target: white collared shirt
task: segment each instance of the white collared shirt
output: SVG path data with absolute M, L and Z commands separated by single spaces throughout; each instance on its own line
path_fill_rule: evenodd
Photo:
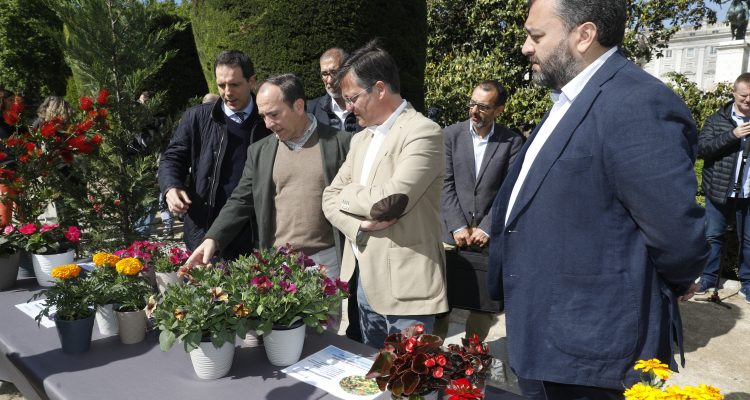
M 345 120 L 349 113 L 345 108 L 343 109 L 341 108 L 333 97 L 329 95 L 331 98 L 332 107 L 331 108 L 332 112 L 339 118 L 339 126 L 335 127 L 341 130 L 345 130 Z
M 294 140 L 282 141 L 290 150 L 294 151 L 298 151 L 302 149 L 306 143 L 310 138 L 315 131 L 317 127 L 317 121 L 315 117 L 310 113 L 306 113 L 308 120 L 308 124 L 301 138 L 295 141 Z M 278 135 L 275 136 L 279 139 Z
M 494 121 L 488 134 L 483 138 L 477 134 L 473 126 L 470 121 L 469 125 L 470 127 L 470 134 L 472 138 L 474 154 L 475 168 L 475 178 L 478 178 L 480 171 L 481 166 L 486 149 L 488 143 L 490 138 L 494 133 Z
M 395 122 L 397 118 L 403 111 L 406 107 L 407 103 L 404 99 L 396 109 L 386 120 L 382 125 L 375 125 L 368 127 L 368 131 L 373 135 L 363 162 L 362 172 L 359 183 L 365 187 L 368 183 L 370 174 L 377 154 L 384 141 L 387 134 Z
M 240 124 L 244 121 L 236 114 L 236 112 L 228 108 L 221 99 L 218 100 L 222 102 L 221 105 L 225 115 L 235 122 Z M 247 106 L 243 109 L 238 112 L 245 112 L 245 119 L 249 118 L 249 117 L 252 112 L 254 105 L 253 97 L 250 95 Z
M 610 56 L 616 52 L 618 48 L 615 46 L 603 54 L 579 73 L 559 91 L 552 91 L 551 96 L 553 102 L 553 106 L 546 120 L 537 133 L 533 141 L 529 146 L 525 155 L 520 173 L 513 187 L 506 212 L 505 219 L 506 225 L 517 197 L 523 185 L 529 171 L 541 149 L 570 107 L 573 102 L 593 76 L 597 72 Z
M 737 198 L 746 198 L 750 197 L 750 162 L 746 162 L 743 173 L 743 181 L 739 193 L 735 192 L 734 185 L 739 176 L 743 154 L 743 149 L 745 148 L 747 137 L 743 137 L 740 142 L 740 148 L 734 170 L 734 176 L 731 185 L 732 185 L 731 190 L 730 197 Z M 741 115 L 737 111 L 736 104 L 733 104 L 732 109 L 731 116 L 738 126 L 746 122 Z

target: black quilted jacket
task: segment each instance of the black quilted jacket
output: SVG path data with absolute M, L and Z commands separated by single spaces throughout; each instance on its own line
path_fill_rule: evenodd
M 741 141 L 731 132 L 737 125 L 731 116 L 732 107 L 734 102 L 729 102 L 706 120 L 698 138 L 698 157 L 704 159 L 704 164 L 702 178 L 702 187 L 706 197 L 716 204 L 724 204 L 734 185 L 734 174 Z

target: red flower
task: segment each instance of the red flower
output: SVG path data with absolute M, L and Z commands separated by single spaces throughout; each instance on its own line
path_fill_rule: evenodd
M 93 107 L 93 102 L 91 98 L 87 96 L 84 96 L 80 98 L 80 108 L 85 111 L 90 111 Z
M 26 145 L 26 152 L 30 154 L 36 149 L 36 145 L 35 144 L 31 142 L 27 142 Z
M 439 367 L 435 367 L 432 371 L 432 374 L 434 378 L 442 378 L 444 370 L 443 371 L 443 367 L 437 366 Z
M 4 121 L 9 125 L 14 125 L 18 122 L 19 118 L 18 114 L 11 111 L 7 111 L 4 115 Z
M 42 126 L 41 131 L 41 135 L 46 138 L 49 138 L 55 135 L 57 131 L 57 126 L 55 123 L 51 122 L 47 122 Z
M 106 118 L 108 115 L 108 111 L 106 109 L 102 108 L 101 107 L 98 112 L 99 117 L 104 118 Z
M 114 205 L 119 207 L 121 203 L 121 200 L 119 199 L 115 199 L 113 202 Z
M 19 161 L 23 163 L 25 163 L 29 161 L 30 159 L 28 155 L 24 154 L 19 156 Z
M 429 368 L 430 368 L 436 365 L 435 359 L 433 358 L 428 358 L 424 363 L 425 366 Z
M 445 366 L 447 361 L 445 356 L 442 354 L 440 354 L 435 357 L 435 359 L 436 363 L 441 366 Z
M 41 227 L 40 232 L 46 232 L 54 229 L 59 227 L 59 224 L 45 224 Z
M 90 120 L 83 120 L 85 121 L 79 122 L 76 126 L 76 133 L 81 134 L 85 133 L 87 131 L 94 125 L 94 121 Z
M 64 236 L 71 242 L 75 244 L 79 242 L 81 234 L 80 230 L 76 227 L 74 226 L 70 226 L 67 231 L 64 232 Z
M 15 96 L 14 101 L 11 107 L 11 112 L 16 113 L 14 114 L 20 115 L 23 111 L 25 107 L 23 101 L 22 97 L 18 96 Z
M 19 145 L 21 142 L 21 140 L 13 136 L 10 136 L 6 141 L 7 146 L 9 146 L 13 147 Z
M 22 234 L 27 235 L 32 234 L 36 232 L 36 225 L 31 223 L 23 225 L 18 229 Z
M 97 145 L 98 145 L 102 142 L 102 138 L 101 135 L 97 134 L 96 134 L 92 137 L 91 142 L 93 143 Z
M 445 389 L 444 393 L 450 396 L 448 400 L 472 400 L 484 398 L 484 395 L 481 390 L 472 385 L 468 379 L 464 378 L 451 381 L 451 384 Z
M 474 369 L 472 367 L 468 367 L 465 371 L 465 373 L 467 376 L 471 376 L 474 372 Z
M 410 353 L 413 352 L 414 348 L 417 343 L 417 339 L 414 337 L 409 337 L 406 341 L 405 346 L 404 344 L 405 351 Z
M 108 103 L 108 98 L 109 94 L 107 90 L 103 88 L 99 91 L 96 102 L 100 105 L 107 105 Z
M 7 153 L 0 151 L 0 160 L 3 160 L 7 158 Z
M 424 325 L 425 324 L 416 324 L 415 327 L 415 335 L 419 335 L 423 334 L 425 330 Z

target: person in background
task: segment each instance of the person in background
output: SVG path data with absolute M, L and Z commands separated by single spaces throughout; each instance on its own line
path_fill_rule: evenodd
M 446 170 L 441 199 L 441 215 L 444 229 L 443 242 L 451 246 L 485 248 L 490 241 L 491 207 L 497 193 L 507 173 L 509 166 L 514 160 L 523 143 L 522 137 L 517 133 L 495 122 L 496 118 L 503 112 L 507 96 L 505 88 L 497 81 L 487 80 L 478 84 L 473 90 L 468 103 L 469 119 L 452 125 L 443 129 L 446 159 Z M 494 320 L 494 314 L 472 310 L 466 320 L 465 335 L 469 338 L 476 334 L 480 340 L 484 341 Z M 449 328 L 449 313 L 436 317 L 435 334 L 445 338 Z M 476 283 L 486 287 L 486 280 Z M 445 268 L 452 268 L 449 262 Z
M 690 299 L 698 286 L 694 282 L 703 268 L 709 251 L 704 234 L 704 211 L 696 202 L 696 177 L 693 169 L 697 139 L 695 125 L 686 104 L 666 85 L 629 60 L 618 50 L 626 31 L 627 0 L 531 0 L 524 28 L 528 33 L 521 52 L 530 59 L 533 82 L 551 89 L 552 108 L 533 132 L 510 169 L 493 205 L 490 248 L 489 289 L 494 299 L 504 298 L 509 365 L 516 373 L 524 396 L 530 399 L 623 399 L 623 389 L 640 381 L 640 373 L 633 368 L 637 361 L 657 358 L 675 368 L 673 343 L 682 351 L 682 333 L 678 300 Z
M 710 257 L 700 279 L 700 286 L 696 294 L 704 294 L 721 284 L 718 277 L 725 234 L 731 222 L 735 221 L 738 240 L 740 244 L 739 265 L 739 276 L 741 283 L 739 295 L 750 303 L 750 169 L 750 165 L 747 161 L 750 145 L 750 73 L 743 73 L 736 78 L 733 87 L 734 100 L 726 104 L 706 120 L 698 138 L 698 157 L 703 158 L 702 187 L 705 194 L 706 224 L 706 237 L 711 247 Z
M 255 72 L 250 58 L 240 51 L 226 50 L 218 55 L 214 64 L 214 72 L 221 101 L 195 106 L 184 113 L 176 131 L 160 160 L 158 178 L 161 191 L 165 194 L 168 207 L 173 214 L 184 214 L 184 240 L 188 249 L 192 251 L 201 243 L 207 231 L 228 199 L 240 180 L 247 156 L 247 148 L 253 143 L 271 134 L 259 116 L 252 90 L 255 86 Z M 231 243 L 221 243 L 224 250 L 221 256 L 229 260 L 251 251 L 257 243 L 255 223 L 251 218 L 242 228 Z
M 348 111 L 338 83 L 336 79 L 337 72 L 347 56 L 346 52 L 342 48 L 335 47 L 327 50 L 322 54 L 319 61 L 320 67 L 320 76 L 323 82 L 326 94 L 322 96 L 308 101 L 306 107 L 307 111 L 313 114 L 320 123 L 327 125 L 339 130 L 350 132 L 358 132 L 363 128 L 357 124 L 356 117 L 352 112 Z

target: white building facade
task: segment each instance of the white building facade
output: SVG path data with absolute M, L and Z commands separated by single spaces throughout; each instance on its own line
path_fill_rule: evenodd
M 663 52 L 663 57 L 653 59 L 642 67 L 649 73 L 665 82 L 669 80 L 666 73 L 675 72 L 683 74 L 689 79 L 694 82 L 703 90 L 712 90 L 719 81 L 733 82 L 738 75 L 748 71 L 749 44 L 744 40 L 732 40 L 730 26 L 720 23 L 715 25 L 705 25 L 698 29 L 687 27 L 682 29 L 672 37 L 667 48 Z

